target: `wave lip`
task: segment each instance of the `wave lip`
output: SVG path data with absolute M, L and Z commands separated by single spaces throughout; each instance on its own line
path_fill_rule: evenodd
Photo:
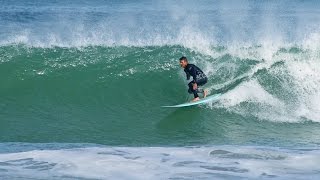
M 0 45 L 6 45 L 14 43 L 23 43 L 31 46 L 42 47 L 54 46 L 65 47 L 74 47 L 96 45 L 104 45 L 108 46 L 119 45 L 129 46 L 182 45 L 207 51 L 209 45 L 248 44 L 254 45 L 269 42 L 283 45 L 288 43 L 304 45 L 306 38 L 318 36 L 319 25 L 314 22 L 319 22 L 319 3 L 314 1 L 303 2 L 299 1 L 281 2 L 256 2 L 240 1 L 229 3 L 221 1 L 204 1 L 198 2 L 186 1 L 182 4 L 178 2 L 161 1 L 152 3 L 141 1 L 133 3 L 108 1 L 109 2 L 93 1 L 89 4 L 84 2 L 71 2 L 66 6 L 60 2 L 39 2 L 34 0 L 29 2 L 4 2 L 0 9 L 1 16 L 0 23 Z M 311 47 L 317 41 L 310 40 Z

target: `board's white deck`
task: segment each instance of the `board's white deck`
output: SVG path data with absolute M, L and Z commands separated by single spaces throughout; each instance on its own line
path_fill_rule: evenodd
M 183 107 L 196 105 L 200 104 L 204 104 L 205 103 L 219 100 L 219 98 L 222 94 L 220 92 L 219 94 L 215 94 L 199 100 L 194 102 L 189 102 L 181 104 L 169 106 L 161 106 L 164 107 Z

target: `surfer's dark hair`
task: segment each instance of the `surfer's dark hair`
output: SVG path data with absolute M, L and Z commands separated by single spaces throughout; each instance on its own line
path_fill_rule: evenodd
M 183 61 L 188 61 L 186 57 L 184 56 L 183 56 L 178 60 L 180 61 L 185 60 Z

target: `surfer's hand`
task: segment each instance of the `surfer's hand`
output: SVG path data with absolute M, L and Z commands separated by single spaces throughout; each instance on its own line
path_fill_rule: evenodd
M 196 90 L 197 88 L 197 84 L 195 82 L 193 85 L 193 90 Z

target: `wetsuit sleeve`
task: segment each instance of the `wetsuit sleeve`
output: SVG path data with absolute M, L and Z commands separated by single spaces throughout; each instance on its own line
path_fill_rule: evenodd
M 196 83 L 197 81 L 197 80 L 196 76 L 197 78 L 196 73 L 196 66 L 194 65 L 193 64 L 191 70 L 190 74 L 192 75 L 193 79 L 192 83 L 193 82 Z
M 190 74 L 186 71 L 188 70 L 184 69 L 185 73 L 186 73 L 187 79 L 188 81 L 190 78 Z

